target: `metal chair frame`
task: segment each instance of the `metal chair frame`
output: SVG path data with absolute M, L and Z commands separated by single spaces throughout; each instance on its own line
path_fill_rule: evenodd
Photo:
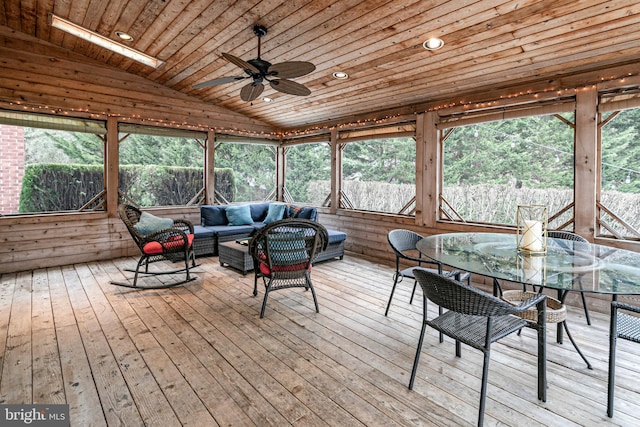
M 483 426 L 491 344 L 514 332 L 518 331 L 525 327 L 531 327 L 537 330 L 538 340 L 538 399 L 546 402 L 546 295 L 536 294 L 516 307 L 492 295 L 453 279 L 429 271 L 415 270 L 415 276 L 423 291 L 423 321 L 408 389 L 413 389 L 416 374 L 423 343 L 426 326 L 430 326 L 439 332 L 456 340 L 456 356 L 461 357 L 461 342 L 484 352 L 484 358 L 478 420 L 478 426 Z M 439 307 L 448 310 L 434 319 L 428 319 L 427 301 L 431 301 Z M 537 322 L 533 323 L 516 316 L 534 306 L 538 309 Z
M 471 273 L 462 273 L 456 270 L 452 271 L 444 271 L 441 263 L 431 260 L 422 257 L 416 247 L 417 243 L 424 237 L 419 234 L 409 230 L 402 229 L 398 229 L 389 231 L 387 239 L 395 255 L 395 263 L 394 282 L 385 312 L 387 317 L 397 284 L 401 282 L 403 278 L 408 278 L 414 281 L 413 287 L 409 303 L 412 304 L 417 286 L 417 282 L 414 276 L 415 270 L 424 270 L 443 275 L 447 277 L 454 277 L 458 280 L 466 280 L 470 286 Z M 418 265 L 401 269 L 401 260 L 410 261 Z M 423 265 L 434 265 L 436 268 L 423 267 Z M 417 256 L 413 256 L 414 252 Z
M 609 357 L 608 382 L 607 417 L 613 417 L 614 409 L 615 369 L 615 360 L 617 339 L 620 338 L 640 344 L 640 317 L 625 313 L 625 311 L 640 315 L 640 307 L 620 302 L 614 300 L 611 304 Z
M 553 238 L 566 240 L 583 243 L 589 243 L 587 239 L 577 234 L 571 232 L 560 230 L 550 230 L 547 232 L 547 236 Z M 587 324 L 591 326 L 591 323 L 586 297 L 584 292 L 580 292 L 581 297 L 586 320 Z M 561 295 L 559 290 L 559 299 L 563 300 L 565 295 Z

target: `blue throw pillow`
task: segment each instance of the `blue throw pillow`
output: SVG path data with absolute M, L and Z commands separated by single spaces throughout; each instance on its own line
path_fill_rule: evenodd
M 246 225 L 253 225 L 253 220 L 251 216 L 251 211 L 249 205 L 234 205 L 232 206 L 227 206 L 226 211 L 226 216 L 229 222 L 229 226 Z
M 267 215 L 263 222 L 266 224 L 272 222 L 283 219 L 286 205 L 279 203 L 273 203 L 269 205 Z
M 138 222 L 134 227 L 140 234 L 145 235 L 145 236 L 165 229 L 172 228 L 174 223 L 172 218 L 161 218 L 153 215 L 143 211 Z
M 221 206 L 214 206 L 206 205 L 201 207 L 201 218 L 203 226 L 208 226 L 227 225 L 227 218 L 225 212 L 225 207 Z

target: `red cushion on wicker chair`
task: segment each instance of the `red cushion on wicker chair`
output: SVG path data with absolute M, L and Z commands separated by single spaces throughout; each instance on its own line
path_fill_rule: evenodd
M 143 252 L 148 255 L 163 254 L 166 250 L 171 251 L 175 251 L 175 250 L 183 247 L 184 243 L 180 236 L 173 236 L 171 239 L 164 243 L 161 243 L 157 241 L 153 241 L 148 243 L 143 246 Z M 194 234 L 187 234 L 188 247 L 191 247 L 194 239 Z
M 274 266 L 273 272 L 277 272 L 298 271 L 304 269 L 306 264 L 306 260 L 305 262 L 293 265 Z M 266 276 L 270 276 L 271 272 L 270 267 L 266 264 L 261 262 L 259 267 L 262 274 Z M 312 265 L 310 263 L 308 270 L 311 270 Z

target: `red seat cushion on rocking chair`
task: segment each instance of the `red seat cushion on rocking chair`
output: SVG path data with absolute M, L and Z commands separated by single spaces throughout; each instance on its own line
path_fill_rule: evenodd
M 163 243 L 157 241 L 153 241 L 148 243 L 143 246 L 143 252 L 147 255 L 152 255 L 161 254 L 168 251 L 170 252 L 183 247 L 184 245 L 183 239 L 179 236 L 174 236 L 167 241 Z M 194 239 L 194 234 L 187 234 L 188 247 L 191 247 Z

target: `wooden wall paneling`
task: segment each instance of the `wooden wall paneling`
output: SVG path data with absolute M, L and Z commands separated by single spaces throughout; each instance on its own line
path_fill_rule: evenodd
M 259 132 L 272 131 L 271 127 L 257 120 L 252 119 L 218 106 L 204 103 L 197 99 L 131 74 L 71 55 L 67 55 L 59 48 L 52 46 L 42 52 L 38 49 L 32 50 L 34 43 L 12 38 L 13 34 L 2 30 L 5 26 L 0 28 L 0 54 L 3 58 L 3 76 L 0 87 L 8 89 L 11 95 L 5 102 L 21 99 L 23 104 L 43 105 L 64 109 L 103 114 L 109 113 L 161 122 L 188 121 L 190 125 L 198 125 L 202 127 L 223 127 L 249 129 Z M 56 57 L 56 61 L 51 61 L 52 54 Z M 52 80 L 51 75 L 57 76 Z

